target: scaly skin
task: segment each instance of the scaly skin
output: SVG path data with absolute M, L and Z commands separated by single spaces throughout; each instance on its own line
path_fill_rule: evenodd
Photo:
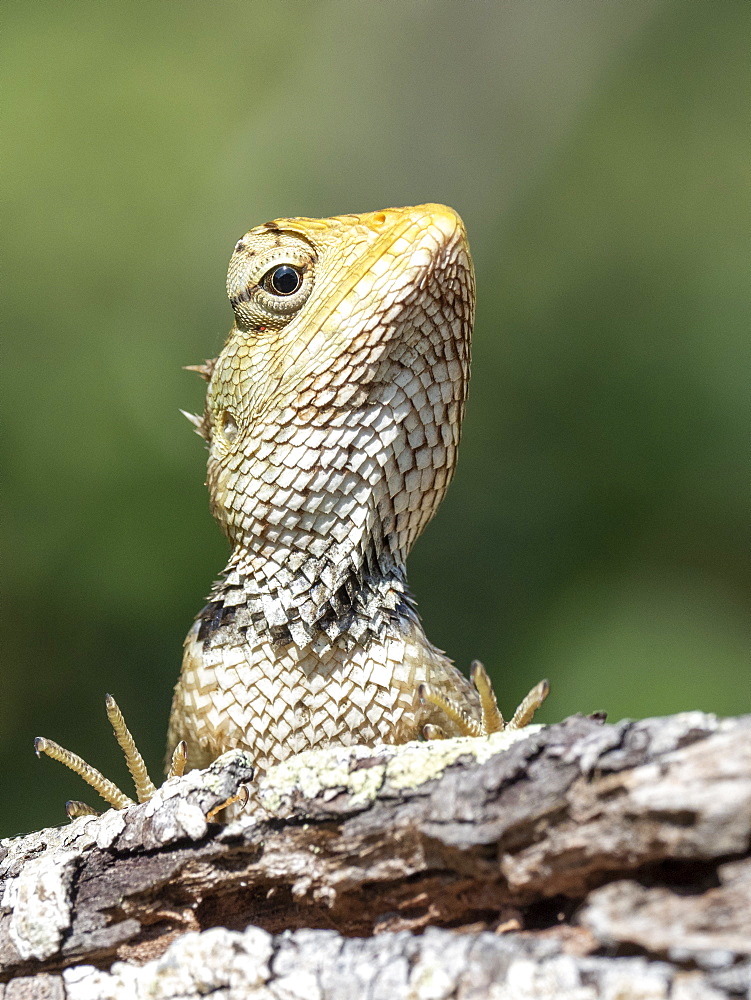
M 230 262 L 227 286 L 236 322 L 218 359 L 203 369 L 210 381 L 204 416 L 195 420 L 209 447 L 208 482 L 212 511 L 233 545 L 229 563 L 186 639 L 182 672 L 175 691 L 168 737 L 169 753 L 180 739 L 188 742 L 188 767 L 203 767 L 230 748 L 249 749 L 261 771 L 303 749 L 333 745 L 401 743 L 418 737 L 426 723 L 437 723 L 447 736 L 468 731 L 418 695 L 420 683 L 458 704 L 471 722 L 481 719 L 477 690 L 426 637 L 407 586 L 405 564 L 410 549 L 439 506 L 454 471 L 467 390 L 474 305 L 473 270 L 463 223 L 451 208 L 432 204 L 328 219 L 280 219 L 251 230 L 238 242 Z

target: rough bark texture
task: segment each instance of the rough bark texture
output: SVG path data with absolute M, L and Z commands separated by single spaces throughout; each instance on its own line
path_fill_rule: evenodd
M 150 803 L 8 841 L 0 845 L 0 1000 L 43 998 L 238 998 L 522 998 L 668 997 L 682 999 L 751 996 L 751 717 L 726 720 L 692 713 L 611 726 L 580 717 L 520 736 L 312 752 L 293 758 L 261 780 L 254 805 L 226 826 L 205 823 L 205 813 L 250 777 L 250 760 L 241 753 L 228 754 L 207 770 L 167 784 Z

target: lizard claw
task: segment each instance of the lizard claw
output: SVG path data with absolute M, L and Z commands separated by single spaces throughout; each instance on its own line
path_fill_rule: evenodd
M 34 740 L 37 756 L 46 755 L 63 764 L 80 776 L 112 807 L 120 809 L 136 803 L 96 769 L 85 762 L 82 758 L 49 739 L 38 737 Z M 156 791 L 156 787 L 149 777 L 142 757 L 113 697 L 109 693 L 106 697 L 106 710 L 115 735 L 125 756 L 126 763 L 134 780 L 139 804 L 148 801 Z M 182 740 L 176 744 L 166 778 L 181 777 L 185 770 L 188 753 L 186 741 Z M 244 806 L 249 800 L 248 786 L 241 786 L 237 793 L 209 811 L 206 816 L 207 822 L 212 822 L 217 814 L 228 806 L 237 802 Z M 66 815 L 72 820 L 81 816 L 100 814 L 82 801 L 72 800 L 66 803 Z
M 116 785 L 80 757 L 51 740 L 39 736 L 34 741 L 35 751 L 39 757 L 43 754 L 63 764 L 87 782 L 110 805 L 118 810 L 136 803 Z M 134 781 L 138 802 L 144 802 L 152 797 L 156 789 L 148 774 L 143 759 L 127 726 L 114 698 L 108 694 L 105 699 L 107 715 Z M 97 814 L 92 808 L 79 801 L 71 801 L 66 804 L 66 811 L 70 819 L 83 815 Z M 173 767 L 179 748 L 179 744 L 173 757 Z M 186 765 L 183 759 L 182 768 Z
M 179 777 L 183 776 L 187 760 L 188 750 L 186 741 L 180 740 L 176 745 L 172 755 L 169 769 L 166 778 Z
M 77 800 L 68 800 L 65 805 L 65 810 L 69 819 L 72 820 L 82 816 L 96 816 L 100 815 L 97 811 L 84 802 Z
M 489 677 L 482 663 L 476 660 L 471 664 L 470 677 L 480 699 L 480 719 L 475 718 L 460 702 L 445 696 L 425 683 L 419 686 L 419 697 L 422 702 L 431 704 L 440 709 L 454 724 L 462 736 L 486 736 L 496 732 L 521 729 L 528 725 L 549 693 L 550 688 L 548 680 L 540 681 L 525 697 L 517 708 L 509 722 L 505 721 L 498 707 L 496 696 Z M 437 738 L 428 734 L 428 730 L 441 728 L 427 725 L 424 729 L 426 739 Z
M 240 785 L 238 791 L 221 803 L 210 810 L 206 814 L 206 820 L 210 823 L 215 821 L 215 817 L 223 810 L 232 804 L 239 803 L 242 809 L 248 803 L 250 796 L 249 790 L 247 785 Z

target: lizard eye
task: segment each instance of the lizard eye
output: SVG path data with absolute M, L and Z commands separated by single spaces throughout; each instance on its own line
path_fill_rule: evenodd
M 281 296 L 291 295 L 298 291 L 302 284 L 303 278 L 301 270 L 288 264 L 282 264 L 273 268 L 265 274 L 260 284 L 270 293 Z
M 227 280 L 227 291 L 239 327 L 272 334 L 288 324 L 305 304 L 314 286 L 317 255 L 313 247 L 297 234 L 275 234 L 273 244 L 269 247 L 269 232 L 255 236 L 251 233 L 240 241 L 244 245 L 231 257 Z

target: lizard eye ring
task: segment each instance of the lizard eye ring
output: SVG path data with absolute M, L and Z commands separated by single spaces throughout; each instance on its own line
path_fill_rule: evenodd
M 262 287 L 271 294 L 282 296 L 290 296 L 299 290 L 303 282 L 303 274 L 301 269 L 285 263 L 276 266 L 266 273 L 261 281 Z

